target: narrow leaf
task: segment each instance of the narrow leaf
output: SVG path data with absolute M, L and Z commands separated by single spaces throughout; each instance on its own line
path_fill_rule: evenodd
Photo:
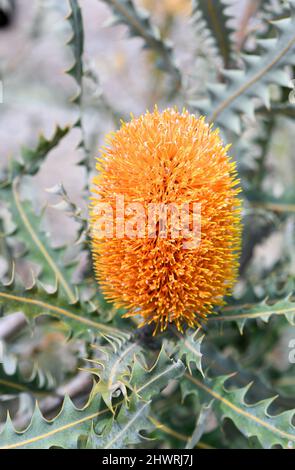
M 295 64 L 295 15 L 294 11 L 295 7 L 295 0 L 290 0 L 291 9 L 291 13 L 290 17 L 273 22 L 279 37 L 275 40 L 272 38 L 263 40 L 263 52 L 261 52 L 262 44 L 256 53 L 243 56 L 245 66 L 244 70 L 227 70 L 223 72 L 224 76 L 227 80 L 227 84 L 210 84 L 208 91 L 210 98 L 206 101 L 195 103 L 195 108 L 207 115 L 210 122 L 214 123 L 224 129 L 227 129 L 238 134 L 241 132 L 241 115 L 246 114 L 253 119 L 255 106 L 253 98 L 259 98 L 265 102 L 265 104 L 269 104 L 268 96 L 266 93 L 270 84 L 276 84 L 282 86 L 288 86 L 290 81 L 287 73 L 284 72 L 284 66 Z
M 181 82 L 181 77 L 180 72 L 174 61 L 172 46 L 167 41 L 163 40 L 157 27 L 152 23 L 149 15 L 146 11 L 135 6 L 132 0 L 102 0 L 111 7 L 114 13 L 114 19 L 113 23 L 122 23 L 128 26 L 131 36 L 139 37 L 143 39 L 146 47 L 155 51 L 159 59 L 159 67 L 165 71 L 171 74 L 174 80 L 174 86 L 175 90 L 179 89 Z
M 21 432 L 16 431 L 9 417 L 7 419 L 6 424 L 0 435 L 0 449 L 47 449 L 53 447 L 58 447 L 70 449 L 74 449 L 78 447 L 79 438 L 86 437 L 90 431 L 93 420 L 107 413 L 108 409 L 101 409 L 98 397 L 82 409 L 78 409 L 74 406 L 69 397 L 66 397 L 61 410 L 57 417 L 53 420 L 49 421 L 43 417 L 37 405 L 36 407 L 31 422 L 27 429 Z
M 133 398 L 132 397 L 130 405 L 123 404 L 116 418 L 112 417 L 105 425 L 101 433 L 98 434 L 98 432 L 93 425 L 89 438 L 88 447 L 98 449 L 124 449 L 131 445 L 139 444 L 142 440 L 140 433 L 140 431 L 152 429 L 152 425 L 148 418 L 150 403 L 148 402 L 141 402 Z M 101 425 L 96 427 L 101 428 Z
M 184 374 L 185 367 L 181 361 L 172 361 L 167 355 L 163 348 L 162 348 L 153 366 L 149 369 L 145 368 L 138 360 L 135 360 L 132 372 L 130 383 L 135 393 L 142 399 L 148 400 L 168 385 L 169 381 L 173 379 L 178 379 Z
M 224 308 L 221 314 L 215 317 L 211 317 L 208 321 L 224 322 L 233 321 L 237 322 L 239 329 L 242 335 L 246 322 L 249 320 L 257 320 L 259 319 L 267 323 L 272 316 L 284 316 L 289 323 L 293 326 L 295 325 L 295 303 L 293 297 L 293 292 L 285 298 L 270 304 L 267 299 L 255 305 L 255 304 L 236 306 L 232 305 Z
M 275 398 L 267 399 L 251 405 L 245 402 L 245 397 L 251 385 L 250 384 L 240 389 L 228 390 L 224 387 L 224 383 L 229 377 L 219 377 L 204 383 L 186 373 L 186 378 L 197 388 L 215 400 L 216 409 L 221 419 L 226 418 L 230 418 L 241 432 L 248 438 L 256 436 L 264 448 L 270 449 L 276 445 L 289 449 L 295 448 L 295 428 L 292 424 L 292 420 L 295 414 L 295 410 L 291 411 L 286 411 L 277 415 L 270 415 L 268 410 Z
M 234 31 L 228 26 L 229 17 L 226 12 L 226 6 L 222 0 L 217 1 L 211 0 L 193 0 L 192 5 L 193 22 L 197 30 L 199 40 L 200 34 L 202 39 L 206 33 L 212 38 L 217 50 L 218 55 L 223 59 L 224 65 L 227 69 L 231 62 L 233 54 L 233 41 L 231 37 Z M 208 44 L 208 37 L 207 42 Z
M 40 283 L 36 282 L 31 288 L 24 289 L 17 285 L 14 279 L 9 285 L 0 285 L 0 305 L 2 305 L 2 310 L 4 314 L 13 313 L 17 311 L 22 311 L 30 321 L 44 314 L 56 317 L 67 324 L 75 335 L 87 332 L 88 329 L 97 335 L 100 335 L 110 340 L 120 344 L 121 341 L 125 341 L 129 335 L 125 332 L 96 321 L 95 315 L 99 312 L 91 312 L 88 305 L 81 303 L 78 299 L 69 308 L 62 296 L 61 296 L 58 288 L 51 292 L 47 292 Z

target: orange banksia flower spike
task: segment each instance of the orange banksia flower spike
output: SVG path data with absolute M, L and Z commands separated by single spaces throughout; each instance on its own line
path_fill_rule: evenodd
M 169 323 L 174 323 L 180 331 L 185 324 L 195 328 L 212 312 L 214 307 L 224 305 L 224 295 L 229 294 L 234 285 L 238 272 L 238 262 L 241 240 L 241 206 L 236 166 L 227 153 L 228 147 L 224 147 L 218 131 L 209 127 L 204 118 L 197 118 L 184 110 L 181 114 L 175 109 L 168 109 L 161 113 L 156 108 L 153 113 L 149 113 L 122 125 L 120 130 L 109 135 L 107 143 L 97 164 L 98 174 L 94 177 L 90 214 L 93 258 L 96 275 L 106 298 L 114 303 L 117 308 L 126 308 L 126 316 L 140 316 L 143 320 L 141 325 L 155 323 L 155 331 L 166 329 Z M 175 214 L 175 207 L 185 208 Z M 155 209 L 159 217 L 155 223 Z

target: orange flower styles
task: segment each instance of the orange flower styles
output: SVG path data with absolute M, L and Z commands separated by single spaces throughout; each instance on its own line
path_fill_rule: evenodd
M 227 153 L 228 147 L 224 147 L 218 130 L 214 130 L 206 123 L 204 118 L 197 118 L 186 111 L 180 113 L 175 109 L 168 109 L 161 113 L 157 109 L 122 125 L 121 129 L 108 136 L 108 146 L 104 148 L 97 164 L 98 173 L 93 180 L 93 192 L 91 200 L 90 219 L 92 231 L 92 247 L 95 272 L 105 297 L 117 306 L 126 308 L 126 316 L 140 316 L 143 320 L 141 325 L 155 323 L 157 330 L 165 330 L 169 323 L 174 323 L 180 331 L 185 324 L 195 328 L 212 312 L 214 307 L 224 305 L 224 295 L 229 294 L 236 280 L 241 239 L 241 206 L 236 168 Z M 197 243 L 186 243 L 190 238 L 188 230 L 184 231 L 184 219 L 193 234 L 194 214 L 193 207 L 198 207 L 199 238 Z M 172 206 L 185 207 L 186 218 L 172 219 Z M 161 207 L 157 222 L 153 219 L 152 229 L 149 221 L 150 207 Z

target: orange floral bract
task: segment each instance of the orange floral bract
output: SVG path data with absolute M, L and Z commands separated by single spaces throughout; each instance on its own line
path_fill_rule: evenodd
M 108 137 L 108 146 L 104 148 L 97 164 L 98 174 L 94 177 L 90 216 L 92 229 L 97 221 L 96 205 L 100 202 L 108 203 L 116 214 L 116 195 L 124 195 L 125 203 L 140 203 L 147 210 L 149 203 L 199 203 L 201 208 L 201 240 L 196 248 L 184 249 L 182 237 L 177 239 L 156 237 L 96 237 L 96 231 L 92 230 L 92 250 L 96 275 L 105 296 L 118 307 L 124 307 L 127 311 L 126 316 L 140 315 L 143 320 L 141 324 L 155 323 L 157 329 L 163 330 L 172 322 L 181 330 L 184 324 L 195 327 L 212 312 L 214 306 L 224 305 L 223 297 L 231 291 L 237 276 L 241 234 L 241 203 L 238 197 L 239 189 L 235 163 L 229 157 L 217 130 L 213 130 L 202 118 L 197 118 L 186 111 L 180 113 L 175 109 L 168 109 L 161 113 L 156 108 L 153 113 L 149 113 L 122 125 L 121 129 Z M 130 216 L 126 212 L 123 222 L 127 223 Z

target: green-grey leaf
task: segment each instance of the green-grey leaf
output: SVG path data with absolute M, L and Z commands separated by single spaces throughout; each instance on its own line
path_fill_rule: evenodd
M 0 363 L 0 394 L 13 395 L 20 393 L 31 393 L 38 394 L 43 391 L 51 390 L 54 386 L 54 381 L 52 377 L 44 372 L 39 370 L 37 366 L 33 369 L 29 377 L 25 378 L 21 372 L 17 362 L 14 363 L 12 370 L 7 370 L 5 363 Z
M 200 410 L 197 420 L 195 428 L 190 438 L 187 443 L 185 448 L 187 449 L 191 449 L 195 448 L 205 431 L 205 430 L 208 420 L 209 413 L 211 412 L 211 403 L 208 404 L 210 405 L 203 405 Z
M 83 21 L 82 16 L 81 9 L 77 0 L 69 0 L 70 12 L 67 18 L 71 26 L 72 31 L 72 35 L 68 43 L 72 50 L 74 58 L 74 62 L 70 69 L 66 71 L 74 78 L 78 85 L 79 89 L 78 93 L 73 102 L 80 105 L 82 90 L 83 68 L 84 37 Z
M 262 302 L 255 304 L 236 306 L 233 305 L 225 308 L 221 314 L 215 317 L 211 317 L 209 321 L 225 322 L 232 321 L 237 322 L 239 329 L 242 335 L 246 322 L 249 320 L 257 320 L 259 319 L 267 323 L 272 316 L 284 316 L 289 323 L 293 326 L 295 325 L 295 309 L 294 294 L 292 293 L 285 298 L 270 304 L 267 299 L 263 300 Z
M 202 365 L 202 361 L 201 344 L 205 336 L 199 336 L 199 330 L 186 332 L 185 334 L 176 333 L 179 340 L 176 346 L 177 350 L 177 356 L 181 359 L 185 356 L 185 362 L 190 372 L 191 372 L 190 366 L 192 362 L 196 367 L 201 373 L 203 375 Z
M 2 197 L 10 209 L 15 226 L 14 232 L 6 235 L 17 235 L 20 240 L 25 243 L 26 251 L 23 256 L 27 257 L 31 261 L 37 264 L 41 268 L 40 279 L 45 283 L 54 286 L 56 279 L 70 302 L 74 303 L 76 300 L 75 288 L 71 285 L 71 277 L 75 263 L 67 264 L 63 263 L 63 256 L 65 249 L 60 248 L 56 250 L 51 247 L 48 237 L 40 227 L 40 218 L 34 212 L 30 202 L 21 200 L 19 192 L 19 178 L 15 178 L 11 184 L 7 183 L 6 187 L 2 188 L 1 193 Z
M 212 39 L 217 49 L 218 55 L 222 57 L 225 68 L 228 68 L 233 55 L 233 42 L 231 36 L 233 34 L 233 30 L 227 25 L 229 18 L 225 11 L 226 7 L 222 0 L 217 1 L 213 0 L 192 0 L 192 6 L 193 22 L 197 30 L 198 35 L 201 34 L 201 38 L 205 37 L 205 40 Z M 210 38 L 206 37 L 207 34 Z
M 181 81 L 181 74 L 173 59 L 173 49 L 169 42 L 163 40 L 157 27 L 152 23 L 149 15 L 146 11 L 135 6 L 132 0 L 102 0 L 111 7 L 114 13 L 113 24 L 120 23 L 126 24 L 128 26 L 131 36 L 141 37 L 144 41 L 145 47 L 151 49 L 157 53 L 159 59 L 158 64 L 160 68 L 169 73 L 174 79 L 174 87 L 176 90 L 180 87 Z
M 98 359 L 93 358 L 90 362 L 95 366 L 93 367 L 85 369 L 100 379 L 93 389 L 93 394 L 99 393 L 108 407 L 113 411 L 112 404 L 113 394 L 117 395 L 118 391 L 120 391 L 126 399 L 127 395 L 127 389 L 129 385 L 129 381 L 133 364 L 135 359 L 135 355 L 141 353 L 141 348 L 137 342 L 125 341 L 114 352 L 114 348 L 110 347 L 95 347 L 99 352 L 101 357 Z
M 61 141 L 69 132 L 71 128 L 69 125 L 63 128 L 57 126 L 51 138 L 47 139 L 44 135 L 40 135 L 37 145 L 34 150 L 26 147 L 22 147 L 22 152 L 23 166 L 22 171 L 27 174 L 33 175 L 39 171 L 41 165 L 44 161 L 49 152 L 59 145 Z
M 56 317 L 67 324 L 75 335 L 84 333 L 88 330 L 92 331 L 95 335 L 100 335 L 118 344 L 130 337 L 128 333 L 96 321 L 95 314 L 98 315 L 98 312 L 91 312 L 88 305 L 76 300 L 75 303 L 68 306 L 63 297 L 61 296 L 58 288 L 49 293 L 43 287 L 38 281 L 30 289 L 24 289 L 18 286 L 13 279 L 9 285 L 0 285 L 0 303 L 4 314 L 13 313 L 17 311 L 22 311 L 26 316 L 28 320 L 33 320 L 44 314 Z
M 138 360 L 135 360 L 132 372 L 130 383 L 135 393 L 141 398 L 146 400 L 150 399 L 168 385 L 169 381 L 173 379 L 179 379 L 184 373 L 185 367 L 181 360 L 176 361 L 172 361 L 167 355 L 163 347 L 162 348 L 153 366 L 149 369 L 145 368 Z
M 14 427 L 8 415 L 4 428 L 0 434 L 0 449 L 47 449 L 53 447 L 58 447 L 70 449 L 74 449 L 78 447 L 79 439 L 87 436 L 91 429 L 92 422 L 109 411 L 105 408 L 100 408 L 100 399 L 97 397 L 89 403 L 82 409 L 77 409 L 73 404 L 69 397 L 66 396 L 61 410 L 57 417 L 51 421 L 46 420 L 41 413 L 38 406 L 36 406 L 31 422 L 27 429 L 22 432 L 17 432 Z
M 140 431 L 149 430 L 153 427 L 150 420 L 148 418 L 150 407 L 150 402 L 139 401 L 132 396 L 129 404 L 123 404 L 116 418 L 112 417 L 105 425 L 102 431 L 98 435 L 98 429 L 97 431 L 93 425 L 89 438 L 88 447 L 96 449 L 124 449 L 131 445 L 139 444 L 142 440 L 140 433 Z
M 286 449 L 291 449 L 295 448 L 295 428 L 292 424 L 295 410 L 286 411 L 277 415 L 270 415 L 268 409 L 276 397 L 264 400 L 254 404 L 246 404 L 245 397 L 252 383 L 242 388 L 231 390 L 227 390 L 223 385 L 229 377 L 225 376 L 219 377 L 213 380 L 202 382 L 196 378 L 186 374 L 186 378 L 191 382 L 192 387 L 197 388 L 215 400 L 215 409 L 221 419 L 230 418 L 235 424 L 238 429 L 248 438 L 256 436 L 264 448 L 270 449 L 276 445 L 279 445 Z
M 245 66 L 245 70 L 226 70 L 222 72 L 228 82 L 227 84 L 215 83 L 208 85 L 208 91 L 210 98 L 201 102 L 195 103 L 191 104 L 202 113 L 207 115 L 209 120 L 222 128 L 230 130 L 238 134 L 241 130 L 241 115 L 246 114 L 253 119 L 255 106 L 253 98 L 258 98 L 262 99 L 266 106 L 270 106 L 269 97 L 269 85 L 274 84 L 285 86 L 290 86 L 290 81 L 288 75 L 284 70 L 285 65 L 295 65 L 295 15 L 294 11 L 295 7 L 295 0 L 290 0 L 291 10 L 291 16 L 274 22 L 273 23 L 277 30 L 279 36 L 277 39 L 271 38 L 258 40 L 259 46 L 263 51 L 262 55 L 259 50 L 254 54 L 248 54 L 243 56 Z

